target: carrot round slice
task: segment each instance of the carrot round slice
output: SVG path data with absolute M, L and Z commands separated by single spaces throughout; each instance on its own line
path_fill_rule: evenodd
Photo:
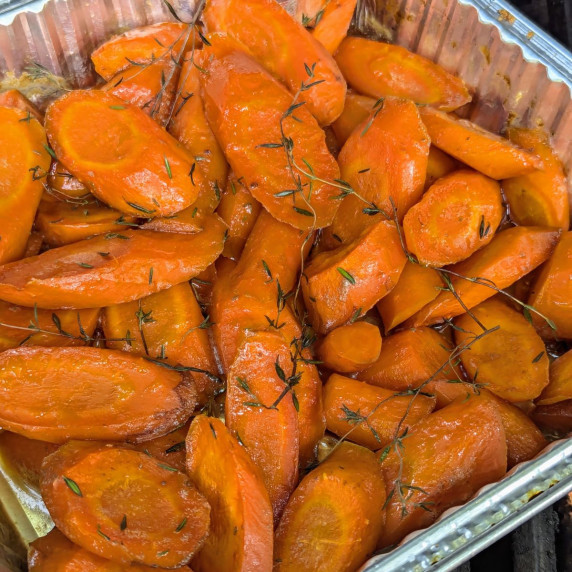
M 50 142 L 59 160 L 100 199 L 120 211 L 137 216 L 162 215 L 171 215 L 189 206 L 197 198 L 199 173 L 189 176 L 194 162 L 192 156 L 174 139 L 141 110 L 124 102 L 110 93 L 97 90 L 74 90 L 55 101 L 48 109 L 46 115 L 46 128 Z
M 90 348 L 59 348 L 21 347 L 0 353 L 0 381 L 1 393 L 0 422 L 2 427 L 31 438 L 60 443 L 70 439 L 133 440 L 146 440 L 168 432 L 187 420 L 196 405 L 196 390 L 192 380 L 176 371 L 166 369 L 144 359 L 113 350 Z
M 171 568 L 186 564 L 206 540 L 210 521 L 210 508 L 206 500 L 194 487 L 186 475 L 140 452 L 107 445 L 76 442 L 70 442 L 45 459 L 42 469 L 41 490 L 44 501 L 57 527 L 72 541 L 99 556 L 127 565 L 134 563 Z
M 221 421 L 201 415 L 193 420 L 187 439 L 187 472 L 200 493 L 204 495 L 212 508 L 210 534 L 200 552 L 193 560 L 193 567 L 199 572 L 237 572 L 264 571 L 272 569 L 273 523 L 272 507 L 261 472 Z
M 384 506 L 386 498 L 380 466 L 372 452 L 360 446 L 345 442 L 338 447 L 329 457 L 303 479 L 288 503 L 276 532 L 275 542 L 274 569 L 281 572 L 308 570 L 319 570 L 323 572 L 350 572 L 356 570 L 373 550 L 385 519 Z
M 549 405 L 572 399 L 572 350 L 570 350 L 557 359 L 550 364 L 549 375 L 550 381 L 549 385 L 545 388 L 537 401 L 537 405 Z

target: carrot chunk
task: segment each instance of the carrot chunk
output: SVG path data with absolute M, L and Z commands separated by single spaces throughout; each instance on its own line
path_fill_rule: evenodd
M 425 185 L 425 191 L 439 179 L 452 172 L 458 168 L 459 164 L 456 160 L 451 157 L 433 145 L 431 145 L 429 152 Z
M 69 201 L 71 204 L 81 206 L 94 199 L 85 185 L 70 173 L 67 170 L 59 161 L 53 161 L 50 168 L 47 179 L 48 185 L 48 195 L 52 195 L 56 199 L 60 201 Z M 44 200 L 47 194 L 44 194 Z
M 549 376 L 550 382 L 544 389 L 537 401 L 537 405 L 549 405 L 572 399 L 572 349 L 567 352 L 551 363 L 549 371 Z
M 376 100 L 372 98 L 358 94 L 352 91 L 348 91 L 346 96 L 342 113 L 331 126 L 333 130 L 339 145 L 343 146 L 355 129 L 368 118 L 371 113 L 376 102 Z
M 548 405 L 540 405 L 533 411 L 532 416 L 533 420 L 540 426 L 548 430 L 560 432 L 565 434 L 572 431 L 572 399 L 570 400 L 562 401 Z
M 43 115 L 32 102 L 27 99 L 22 93 L 15 89 L 10 89 L 1 93 L 0 94 L 0 107 L 12 108 L 16 108 L 28 113 L 41 123 L 43 122 Z
M 321 14 L 318 19 L 317 14 L 314 21 L 315 25 L 312 33 L 314 38 L 320 42 L 328 51 L 330 54 L 334 54 L 347 34 L 356 6 L 358 0 L 332 0 L 325 3 L 325 7 L 321 10 Z

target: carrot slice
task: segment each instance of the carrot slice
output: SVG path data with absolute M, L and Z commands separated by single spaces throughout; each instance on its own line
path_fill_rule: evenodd
M 440 179 L 430 187 L 421 200 L 408 211 L 402 224 L 408 249 L 415 255 L 422 264 L 435 267 L 440 267 L 455 263 L 467 258 L 477 250 L 491 241 L 501 221 L 504 212 L 499 183 L 471 170 L 459 170 Z
M 535 153 L 542 159 L 543 166 L 541 170 L 503 181 L 502 185 L 505 196 L 509 204 L 511 218 L 520 225 L 531 226 L 545 226 L 558 227 L 565 231 L 569 230 L 570 218 L 567 184 L 562 164 L 550 145 L 548 134 L 544 131 L 539 129 L 509 128 L 508 135 L 511 142 Z
M 160 357 L 165 363 L 193 368 L 193 377 L 197 388 L 199 404 L 204 405 L 215 392 L 218 369 L 208 336 L 209 320 L 204 317 L 188 282 L 184 282 L 150 296 L 134 301 L 105 308 L 103 315 L 103 327 L 106 338 L 122 340 L 106 342 L 108 347 L 143 356 Z
M 382 344 L 382 338 L 378 327 L 365 321 L 361 321 L 334 329 L 322 340 L 317 349 L 318 358 L 331 370 L 350 373 L 362 370 L 378 359 Z
M 0 94 L 0 107 L 15 108 L 27 112 L 41 123 L 43 123 L 43 115 L 32 102 L 27 99 L 22 93 L 15 89 L 10 89 L 1 93 Z
M 331 0 L 325 4 L 324 8 L 318 12 L 314 20 L 313 37 L 317 40 L 327 49 L 330 54 L 334 54 L 347 34 L 356 6 L 358 0 Z
M 393 440 L 397 429 L 404 431 L 431 413 L 435 407 L 435 399 L 424 395 L 417 395 L 413 401 L 411 396 L 404 396 L 380 387 L 375 387 L 364 382 L 333 374 L 329 378 L 324 387 L 324 406 L 328 430 L 341 437 L 347 436 L 349 440 L 373 450 L 379 449 Z
M 440 178 L 456 170 L 459 165 L 457 161 L 433 145 L 431 145 L 429 152 L 425 185 L 425 191 Z
M 0 354 L 0 384 L 2 388 L 0 420 L 2 427 L 31 438 L 60 443 L 70 439 L 135 440 L 143 441 L 168 432 L 187 420 L 196 405 L 196 390 L 191 379 L 173 370 L 168 370 L 142 358 L 115 351 L 95 348 L 59 348 L 25 347 L 5 351 Z
M 59 161 L 53 161 L 51 165 L 47 179 L 48 185 L 48 194 L 53 195 L 55 199 L 60 200 L 68 201 L 72 204 L 81 206 L 93 199 L 92 195 L 83 183 L 82 183 L 70 173 L 67 170 Z
M 549 373 L 550 383 L 544 389 L 537 401 L 537 405 L 549 405 L 567 400 L 572 399 L 572 349 L 567 352 L 551 363 Z
M 225 409 L 227 426 L 233 435 L 242 443 L 250 457 L 261 470 L 270 497 L 275 521 L 279 519 L 298 478 L 299 435 L 295 396 L 296 388 L 287 389 L 292 370 L 289 346 L 278 332 L 256 332 L 245 334 L 234 362 L 228 373 Z
M 550 256 L 560 237 L 560 231 L 543 227 L 513 227 L 496 234 L 488 245 L 475 253 L 468 259 L 453 266 L 451 270 L 463 277 L 451 276 L 452 286 L 464 304 L 459 303 L 457 298 L 451 291 L 441 291 L 437 297 L 418 312 L 405 324 L 417 327 L 437 323 L 461 314 L 494 295 L 497 291 L 483 284 L 493 285 L 500 289 L 507 287 L 536 268 Z
M 356 128 L 345 144 L 338 158 L 342 177 L 361 198 L 354 194 L 345 197 L 330 229 L 345 242 L 358 236 L 364 226 L 374 224 L 383 214 L 375 216 L 376 208 L 382 210 L 386 217 L 393 218 L 393 204 L 397 209 L 398 216 L 401 221 L 407 210 L 421 198 L 425 181 L 430 142 L 416 107 L 411 101 L 389 98 L 378 106 L 370 117 Z
M 0 267 L 0 299 L 26 306 L 36 305 L 40 308 L 83 308 L 100 307 L 131 301 L 188 280 L 201 272 L 218 257 L 223 247 L 225 227 L 218 217 L 211 216 L 204 221 L 204 231 L 192 235 L 136 230 L 129 230 L 100 236 L 48 251 L 40 255 Z
M 187 438 L 187 472 L 200 493 L 204 495 L 212 508 L 210 533 L 205 544 L 193 561 L 194 568 L 199 572 L 240 572 L 272 570 L 273 522 L 272 508 L 261 472 L 221 421 L 200 415 L 194 419 Z
M 539 406 L 533 411 L 532 416 L 533 420 L 540 426 L 546 429 L 566 434 L 572 430 L 572 400 L 567 400 L 549 405 L 543 405 Z
M 137 216 L 148 215 L 162 216 L 173 214 L 189 206 L 197 198 L 200 173 L 190 176 L 193 160 L 189 153 L 148 116 L 137 108 L 126 104 L 119 98 L 109 93 L 97 90 L 76 90 L 68 93 L 50 105 L 46 114 L 46 128 L 50 142 L 59 160 L 100 199 L 120 211 Z
M 47 507 L 57 527 L 71 540 L 94 554 L 122 564 L 134 563 L 172 568 L 186 564 L 203 543 L 208 533 L 210 508 L 206 500 L 193 486 L 186 475 L 140 452 L 99 444 L 69 442 L 44 460 L 41 482 L 41 491 Z
M 359 92 L 377 98 L 392 96 L 404 97 L 420 104 L 428 104 L 446 111 L 451 111 L 471 101 L 471 98 L 463 81 L 435 63 L 400 46 L 354 37 L 348 37 L 342 43 L 336 55 L 336 60 L 349 84 Z
M 210 31 L 224 32 L 245 45 L 251 54 L 267 69 L 286 84 L 292 93 L 297 93 L 303 82 L 315 84 L 303 94 L 308 108 L 321 125 L 329 125 L 341 114 L 346 88 L 344 79 L 334 60 L 325 48 L 278 4 L 273 0 L 251 0 L 246 3 L 241 0 L 209 0 L 202 17 Z
M 474 123 L 453 116 L 429 107 L 421 107 L 419 111 L 433 144 L 440 149 L 487 176 L 494 179 L 505 179 L 530 173 L 543 167 L 542 160 L 534 154 L 512 143 L 506 139 L 483 129 Z
M 507 446 L 501 417 L 495 405 L 489 400 L 472 396 L 467 400 L 458 400 L 417 423 L 407 434 L 398 453 L 393 449 L 381 464 L 389 499 L 386 510 L 387 520 L 379 545 L 386 546 L 395 544 L 411 531 L 428 526 L 446 509 L 466 501 L 481 487 L 499 479 L 505 474 L 507 465 Z M 401 493 L 395 487 L 401 487 Z
M 333 130 L 339 145 L 343 146 L 355 129 L 368 118 L 371 113 L 376 102 L 376 100 L 372 98 L 358 94 L 352 91 L 348 91 L 346 96 L 342 113 L 331 126 Z
M 28 113 L 16 108 L 0 107 L 0 123 L 2 127 L 0 134 L 0 146 L 2 150 L 2 160 L 0 164 L 0 264 L 16 260 L 23 256 L 28 238 L 42 193 L 44 179 L 47 175 L 51 160 L 47 150 L 46 134 L 40 123 Z
M 356 315 L 362 315 L 394 287 L 405 264 L 406 259 L 400 244 L 398 233 L 394 224 L 388 221 L 381 221 L 367 229 L 357 239 L 335 250 L 321 253 L 314 257 L 305 270 L 305 278 L 301 281 L 305 304 L 315 331 L 326 333 L 336 327 L 347 323 Z
M 319 570 L 323 572 L 350 572 L 357 569 L 374 549 L 377 538 L 385 520 L 384 508 L 385 496 L 384 483 L 378 463 L 373 453 L 359 446 L 349 443 L 342 443 L 329 457 L 303 479 L 289 501 L 276 533 L 275 542 L 274 569 L 281 572 L 305 570 Z
M 548 262 L 542 268 L 532 287 L 528 303 L 534 307 L 553 322 L 554 329 L 537 315 L 533 315 L 532 319 L 535 326 L 543 338 L 559 338 L 572 339 L 572 231 L 561 234 L 561 238 Z
M 293 97 L 264 68 L 232 42 L 220 36 L 212 36 L 212 46 L 202 50 L 202 65 L 208 70 L 208 74 L 201 74 L 207 118 L 236 176 L 243 181 L 252 194 L 275 218 L 301 229 L 320 228 L 330 224 L 340 203 L 332 198 L 339 194 L 333 185 L 313 180 L 311 198 L 307 189 L 310 180 L 307 175 L 315 176 L 329 182 L 339 177 L 338 165 L 326 146 L 324 133 L 302 101 L 293 104 Z M 288 166 L 289 152 L 298 167 Z M 287 150 L 283 143 L 283 134 L 290 142 Z M 225 2 L 226 7 L 234 2 Z

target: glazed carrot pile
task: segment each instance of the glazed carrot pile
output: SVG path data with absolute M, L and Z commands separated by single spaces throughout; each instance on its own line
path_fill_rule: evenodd
M 551 437 L 572 431 L 572 240 L 566 175 L 546 133 L 514 124 L 500 137 L 464 119 L 472 96 L 464 82 L 436 64 L 401 47 L 347 35 L 357 0 L 301 1 L 294 17 L 273 0 L 208 0 L 191 22 L 175 20 L 126 32 L 99 46 L 90 57 L 100 80 L 93 88 L 61 92 L 42 113 L 18 91 L 0 95 L 0 449 L 40 492 L 57 528 L 30 545 L 29 570 L 148 570 L 152 567 L 210 572 L 356 571 L 373 553 L 396 546 L 408 533 L 432 524 L 446 508 L 464 503 L 484 485 L 501 479 L 510 468 L 537 455 Z

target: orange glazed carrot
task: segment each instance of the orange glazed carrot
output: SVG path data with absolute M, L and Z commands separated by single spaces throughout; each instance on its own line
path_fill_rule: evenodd
M 257 60 L 275 76 L 284 82 L 293 94 L 298 92 L 302 83 L 314 85 L 302 94 L 307 106 L 321 125 L 329 125 L 341 114 L 346 90 L 345 81 L 335 61 L 324 47 L 277 3 L 273 0 L 208 0 L 203 15 L 204 20 L 210 31 L 223 32 L 242 43 Z M 308 69 L 313 70 L 310 76 Z
M 425 190 L 429 188 L 435 181 L 457 169 L 459 165 L 457 161 L 433 145 L 431 145 L 429 152 L 425 185 Z
M 334 54 L 342 41 L 345 38 L 355 10 L 357 0 L 331 0 L 326 3 L 318 20 L 318 15 L 314 20 L 313 36 L 317 40 L 327 49 L 329 53 Z
M 339 145 L 343 146 L 357 126 L 366 120 L 369 116 L 377 100 L 372 98 L 358 94 L 352 91 L 348 91 L 346 95 L 344 106 L 342 113 L 332 125 L 333 130 Z
M 421 200 L 408 211 L 402 223 L 407 247 L 418 259 L 424 265 L 440 267 L 456 263 L 467 258 L 477 250 L 491 241 L 503 215 L 503 207 L 499 183 L 476 172 L 461 169 L 440 179 L 429 188 Z
M 209 340 L 208 331 L 210 323 L 203 315 L 189 283 L 185 282 L 133 302 L 106 307 L 103 314 L 103 327 L 106 339 L 125 340 L 106 342 L 107 347 L 163 360 L 167 363 L 175 366 L 180 365 L 193 368 L 193 377 L 197 388 L 199 404 L 203 405 L 215 392 L 218 369 Z
M 22 93 L 15 89 L 11 89 L 0 93 L 0 107 L 15 108 L 27 112 L 41 123 L 43 122 L 43 115 L 32 102 L 27 99 Z
M 549 405 L 567 400 L 572 399 L 572 350 L 570 350 L 551 363 L 549 373 L 550 379 L 550 383 L 544 390 L 536 402 L 539 405 Z
M 193 420 L 187 439 L 187 472 L 200 493 L 204 495 L 211 506 L 211 529 L 205 544 L 193 561 L 196 572 L 229 572 L 268 571 L 272 569 L 273 523 L 272 508 L 261 472 L 238 442 L 220 420 L 200 415 Z
M 354 37 L 348 37 L 342 43 L 336 55 L 336 60 L 349 84 L 359 92 L 377 98 L 392 96 L 404 97 L 420 104 L 428 104 L 449 112 L 471 101 L 471 99 L 463 80 L 449 73 L 439 65 L 400 46 Z
M 227 387 L 225 407 L 226 423 L 233 436 L 242 443 L 250 457 L 261 470 L 271 500 L 275 523 L 279 519 L 298 478 L 299 432 L 295 396 L 296 388 L 288 391 L 288 381 L 292 373 L 289 345 L 278 332 L 253 332 L 245 335 L 227 377 Z
M 17 304 L 42 308 L 79 308 L 102 307 L 134 300 L 193 278 L 210 265 L 222 251 L 225 227 L 218 217 L 212 216 L 204 220 L 204 230 L 196 234 L 182 234 L 135 230 L 107 234 L 48 251 L 40 255 L 0 267 L 0 299 Z
M 435 399 L 424 395 L 418 395 L 412 402 L 412 396 L 401 396 L 390 390 L 372 386 L 364 382 L 333 374 L 329 378 L 324 387 L 324 408 L 326 413 L 327 429 L 340 437 L 347 435 L 347 439 L 374 450 L 379 449 L 394 439 L 397 428 L 404 431 L 431 413 L 435 406 Z
M 376 541 L 385 520 L 384 505 L 386 499 L 383 478 L 377 461 L 373 453 L 362 447 L 347 442 L 341 444 L 330 456 L 304 478 L 290 499 L 277 529 L 275 539 L 274 570 L 281 572 L 308 570 L 319 570 L 323 572 L 351 572 L 357 569 L 375 548 Z
M 543 169 L 511 179 L 504 180 L 502 184 L 503 190 L 510 207 L 511 218 L 519 225 L 560 227 L 564 232 L 570 228 L 570 217 L 566 177 L 564 173 L 562 163 L 550 145 L 548 134 L 544 131 L 539 129 L 509 128 L 508 135 L 511 142 L 535 153 L 542 159 Z
M 372 216 L 376 207 L 384 212 L 387 218 L 394 218 L 392 200 L 400 221 L 409 208 L 421 198 L 425 181 L 430 142 L 416 107 L 411 101 L 387 98 L 376 109 L 370 117 L 356 128 L 345 144 L 338 158 L 342 177 L 362 199 L 352 194 L 344 198 L 334 220 L 331 231 L 345 242 L 358 236 L 364 226 L 373 224 L 385 215 Z
M 377 303 L 376 307 L 382 318 L 384 327 L 386 333 L 409 318 L 428 303 L 435 299 L 443 285 L 442 280 L 437 270 L 407 261 L 396 285 L 388 294 Z
M 187 420 L 196 405 L 196 390 L 191 379 L 173 370 L 169 370 L 141 358 L 112 350 L 93 348 L 55 348 L 27 347 L 7 350 L 0 354 L 1 413 L 0 420 L 2 427 L 28 437 L 58 443 L 73 439 L 130 440 L 143 441 L 168 432 Z
M 207 118 L 236 176 L 243 181 L 252 194 L 275 218 L 301 229 L 320 228 L 330 224 L 340 202 L 332 199 L 340 193 L 333 185 L 313 180 L 311 197 L 308 201 L 309 164 L 315 176 L 327 181 L 339 178 L 339 168 L 326 146 L 324 132 L 302 102 L 294 103 L 291 95 L 261 65 L 222 36 L 211 36 L 212 46 L 202 50 L 202 64 L 209 73 L 201 75 Z M 283 146 L 282 128 L 288 141 L 289 151 Z M 288 164 L 289 157 L 298 165 L 299 169 Z M 296 186 L 299 176 L 302 187 Z
M 513 227 L 496 234 L 488 245 L 475 253 L 468 259 L 453 266 L 451 270 L 460 276 L 451 275 L 451 284 L 463 302 L 462 306 L 451 291 L 441 291 L 438 296 L 407 321 L 407 325 L 417 326 L 434 324 L 459 315 L 494 295 L 497 291 L 483 284 L 493 285 L 500 289 L 507 287 L 536 268 L 550 256 L 560 237 L 560 231 L 543 227 Z
M 504 179 L 526 174 L 542 168 L 543 164 L 538 156 L 512 143 L 506 139 L 483 129 L 474 123 L 464 120 L 429 107 L 421 107 L 419 111 L 433 144 L 440 149 L 471 167 L 493 179 Z
M 42 470 L 41 491 L 47 507 L 57 527 L 71 540 L 96 555 L 127 565 L 134 563 L 172 568 L 186 564 L 202 545 L 208 533 L 210 508 L 206 500 L 194 487 L 186 475 L 140 452 L 97 443 L 70 442 L 45 459 Z
M 473 341 L 469 350 L 461 353 L 460 359 L 470 379 L 475 379 L 493 393 L 511 402 L 520 402 L 537 398 L 548 383 L 549 359 L 543 342 L 531 324 L 517 311 L 497 299 L 493 298 L 482 303 L 472 309 L 471 313 L 487 328 L 500 328 L 475 341 L 475 337 L 483 331 L 470 314 L 463 314 L 455 319 L 455 340 L 458 345 L 465 345 Z
M 0 163 L 0 265 L 18 259 L 23 256 L 36 212 L 42 193 L 44 180 L 47 175 L 51 160 L 47 150 L 46 136 L 43 128 L 39 122 L 26 112 L 15 108 L 0 107 L 0 147 L 2 151 L 2 159 Z
M 382 220 L 364 231 L 357 239 L 332 251 L 323 252 L 314 257 L 305 270 L 305 278 L 301 280 L 304 299 L 313 326 L 319 333 L 326 333 L 334 328 L 347 323 L 355 316 L 363 315 L 378 301 L 394 287 L 405 264 L 406 259 L 400 244 L 397 230 L 393 223 Z
M 190 35 L 189 26 L 181 23 L 167 22 L 133 29 L 112 38 L 96 49 L 91 56 L 96 72 L 108 82 L 114 75 L 132 65 L 129 60 L 138 64 L 146 64 L 159 59 L 169 61 L 172 53 L 174 60 L 178 59 Z
M 70 200 L 71 204 L 76 204 L 81 205 L 93 199 L 91 194 L 84 184 L 68 172 L 64 166 L 58 161 L 53 161 L 51 165 L 47 179 L 49 194 L 58 200 Z M 44 193 L 44 198 L 47 196 Z
M 446 509 L 466 501 L 481 487 L 499 479 L 505 474 L 507 465 L 507 448 L 502 420 L 497 408 L 491 401 L 472 396 L 467 400 L 460 399 L 420 421 L 409 431 L 399 454 L 392 450 L 381 464 L 386 484 L 388 497 L 400 484 L 413 486 L 400 493 L 395 491 L 388 502 L 386 510 L 387 517 L 386 524 L 378 546 L 383 547 L 398 543 L 408 533 L 431 524 Z M 388 453 L 382 451 L 381 457 Z M 405 506 L 406 514 L 402 513 Z
M 572 339 L 572 231 L 563 233 L 550 259 L 542 268 L 532 287 L 528 303 L 552 321 L 556 328 L 555 330 L 543 319 L 536 315 L 532 315 L 533 323 L 543 338 L 559 338 Z
M 46 114 L 46 128 L 52 146 L 58 159 L 100 199 L 120 211 L 137 216 L 162 216 L 174 214 L 190 205 L 198 195 L 200 173 L 191 174 L 193 159 L 189 153 L 148 116 L 136 107 L 127 104 L 112 94 L 97 90 L 76 90 L 68 93 L 50 105 Z
M 378 359 L 382 344 L 382 338 L 378 327 L 367 322 L 359 321 L 333 330 L 322 340 L 317 349 L 318 358 L 330 369 L 339 372 L 353 372 L 362 370 Z
M 539 426 L 549 430 L 564 433 L 572 432 L 572 400 L 568 400 L 548 405 L 542 405 L 537 407 L 532 414 L 533 419 Z

